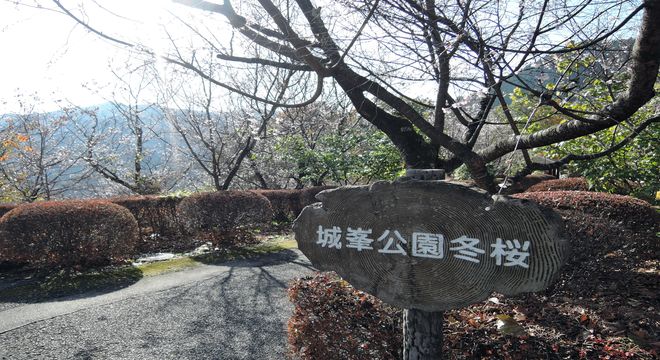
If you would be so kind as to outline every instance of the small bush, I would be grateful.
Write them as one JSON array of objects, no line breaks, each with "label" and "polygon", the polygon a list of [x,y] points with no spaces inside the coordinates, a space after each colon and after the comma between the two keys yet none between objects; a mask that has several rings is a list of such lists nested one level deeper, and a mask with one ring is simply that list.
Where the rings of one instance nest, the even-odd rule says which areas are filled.
[{"label": "small bush", "polygon": [[160,196],[132,196],[130,197],[121,197],[109,199],[113,203],[122,206],[128,209],[137,220],[140,231],[141,240],[138,244],[138,251],[143,252],[180,251],[189,250],[193,245],[186,241],[190,237],[186,237],[183,225],[177,214],[176,208],[183,198],[170,196],[166,197]]},{"label": "small bush", "polygon": [[313,276],[294,281],[288,289],[289,298],[295,305],[294,312],[288,323],[288,341],[293,353],[303,359],[400,359],[402,339],[400,310],[382,303],[376,298],[353,288],[333,273],[320,273]]},{"label": "small bush", "polygon": [[273,214],[270,203],[266,197],[249,191],[220,191],[195,194],[183,199],[177,207],[177,212],[187,231],[194,235],[210,236],[213,241],[217,235],[253,225],[267,225],[271,222]]},{"label": "small bush", "polygon": [[589,191],[590,189],[588,182],[585,178],[580,177],[578,178],[574,178],[556,179],[543,181],[535,185],[529,187],[525,192],[533,192],[556,191]]},{"label": "small bush", "polygon": [[548,191],[546,192],[528,192],[514,195],[514,197],[532,200],[542,205],[560,210],[589,214],[593,216],[614,221],[627,227],[634,231],[647,232],[656,229],[660,220],[660,216],[650,204],[642,200],[628,196],[596,192],[572,191]]},{"label": "small bush", "polygon": [[25,263],[39,267],[62,267],[67,268],[115,264],[120,263],[133,254],[138,235],[138,226],[136,221],[128,210],[120,206],[104,201],[58,201],[37,203],[19,206],[6,214],[0,221],[0,261],[16,263]]}]

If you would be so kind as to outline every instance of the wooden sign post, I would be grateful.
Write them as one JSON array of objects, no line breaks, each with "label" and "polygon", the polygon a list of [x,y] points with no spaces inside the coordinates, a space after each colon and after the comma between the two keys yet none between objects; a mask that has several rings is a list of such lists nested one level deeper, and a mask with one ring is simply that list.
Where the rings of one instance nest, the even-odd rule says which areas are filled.
[{"label": "wooden sign post", "polygon": [[356,288],[371,294],[388,303],[405,309],[405,359],[437,359],[442,346],[442,311],[466,306],[487,299],[493,291],[508,295],[543,290],[552,282],[568,255],[568,242],[561,237],[562,222],[557,214],[527,201],[500,196],[493,197],[478,189],[443,181],[415,180],[379,182],[369,186],[344,187],[322,192],[316,196],[321,202],[306,207],[294,223],[295,236],[300,249],[318,270],[335,271]]},{"label": "wooden sign post", "polygon": [[[443,342],[443,333],[444,311],[427,311],[410,308],[403,309],[403,317],[402,321],[403,329],[403,359],[410,360],[438,359],[442,358]],[[405,179],[410,180],[440,181],[445,179],[445,173],[443,169],[407,169]]]}]

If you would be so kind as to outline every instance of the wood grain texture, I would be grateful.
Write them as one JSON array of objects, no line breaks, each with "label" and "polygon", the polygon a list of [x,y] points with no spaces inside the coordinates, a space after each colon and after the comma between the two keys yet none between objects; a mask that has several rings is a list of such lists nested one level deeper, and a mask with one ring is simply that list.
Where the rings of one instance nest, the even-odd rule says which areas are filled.
[{"label": "wood grain texture", "polygon": [[[543,290],[552,282],[566,259],[569,249],[568,241],[562,238],[562,219],[549,209],[540,208],[531,202],[501,196],[494,199],[484,191],[444,181],[406,181],[402,182],[379,182],[369,186],[344,187],[323,192],[316,196],[321,202],[306,207],[294,223],[294,229],[299,248],[319,270],[335,271],[355,287],[374,295],[386,302],[404,308],[413,308],[428,311],[439,311],[462,307],[485,299],[494,291],[507,295]],[[526,260],[528,267],[497,265],[494,257],[490,256],[497,238],[508,240],[530,241],[529,256]],[[435,259],[412,256],[412,236],[414,232],[444,235],[443,258]],[[476,255],[477,263],[457,258],[458,252],[448,248],[458,246],[449,242],[462,236],[479,239],[479,247],[484,252]],[[346,231],[350,228],[371,229],[372,249],[359,251],[347,246]],[[387,240],[376,241],[386,230],[398,231],[408,243],[402,245],[407,255],[378,253],[386,246]],[[323,247],[317,243],[319,225],[324,229],[336,227],[342,229],[341,249]]]}]

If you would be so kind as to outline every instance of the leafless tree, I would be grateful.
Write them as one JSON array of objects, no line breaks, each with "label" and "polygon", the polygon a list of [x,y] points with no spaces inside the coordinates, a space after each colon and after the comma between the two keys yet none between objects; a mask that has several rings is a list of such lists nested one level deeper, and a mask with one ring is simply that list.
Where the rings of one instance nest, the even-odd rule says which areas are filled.
[{"label": "leafless tree", "polygon": [[19,201],[30,202],[38,200],[51,200],[69,196],[75,193],[79,184],[90,177],[90,173],[83,163],[82,154],[75,146],[69,125],[76,113],[71,109],[46,113],[42,113],[35,110],[37,100],[31,99],[25,99],[22,103],[22,111],[18,114],[5,114],[0,121],[3,127],[11,127],[12,134],[20,139],[11,150],[11,155],[0,163],[0,175],[4,184],[20,197]]},{"label": "leafless tree", "polygon": [[[143,195],[160,193],[171,189],[179,179],[167,168],[173,152],[164,150],[166,146],[160,146],[161,150],[158,154],[154,153],[155,143],[161,141],[154,135],[161,132],[156,129],[166,121],[155,103],[143,103],[143,93],[151,87],[155,88],[155,80],[150,61],[141,61],[136,67],[135,58],[126,63],[122,73],[111,67],[110,71],[118,83],[106,105],[109,105],[109,109],[78,109],[86,115],[76,122],[78,139],[84,143],[85,153],[84,159],[88,166],[105,179],[126,189],[133,193]],[[150,142],[153,146],[148,148]]]},{"label": "leafless tree", "polygon": [[[242,40],[243,50],[238,53],[233,46],[235,39],[221,40],[212,31],[186,23],[192,32],[204,40],[207,50],[215,52],[218,58],[236,67],[261,66],[299,71],[318,86],[309,89],[305,100],[278,103],[244,91],[232,85],[230,79],[213,76],[196,66],[190,57],[174,52],[164,56],[165,60],[181,66],[221,87],[255,100],[285,108],[309,104],[319,97],[324,82],[331,79],[341,87],[361,116],[386,133],[402,154],[407,166],[418,168],[442,167],[450,171],[463,163],[467,166],[477,184],[493,192],[498,190],[485,165],[515,151],[523,151],[527,170],[551,168],[560,164],[537,164],[525,151],[593,134],[630,121],[633,115],[654,97],[660,59],[660,25],[656,20],[660,14],[660,6],[657,0],[629,1],[577,1],[546,0],[535,2],[375,0],[330,2],[323,9],[308,0],[278,2],[259,0],[241,3],[238,10],[227,0],[221,4],[196,0],[175,0],[175,2],[225,17]],[[627,86],[615,95],[610,104],[592,111],[574,111],[570,105],[571,98],[539,83],[522,83],[517,75],[520,71],[553,55],[572,56],[577,59],[587,50],[616,38],[636,35],[629,66]],[[502,86],[513,82],[538,99],[538,108],[550,108],[568,121],[531,132],[504,108],[509,134],[478,150],[475,145],[491,111],[498,106],[506,107]],[[139,47],[113,29],[97,29],[57,0],[53,3],[88,29],[105,38],[128,47]],[[435,83],[434,102],[417,104],[407,93],[413,84],[419,85]],[[478,107],[472,111],[462,108],[457,99],[468,93],[477,93],[480,98]],[[462,136],[451,136],[445,131],[449,113],[464,129]],[[655,115],[628,125],[634,135],[660,118]],[[432,116],[424,117],[418,106],[432,109]],[[557,82],[561,88],[570,81],[560,77]],[[352,25],[357,20],[362,26]]]},{"label": "leafless tree", "polygon": [[[277,105],[259,103],[253,100],[226,96],[218,96],[214,91],[214,84],[207,80],[200,82],[198,87],[185,86],[181,84],[173,86],[172,78],[162,82],[160,86],[164,98],[161,102],[166,105],[162,110],[166,115],[168,121],[182,140],[182,144],[173,146],[192,160],[211,181],[214,190],[228,190],[237,177],[241,177],[240,172],[245,160],[249,158],[259,139],[265,137],[268,124],[277,112]],[[267,90],[265,96],[281,102],[295,72],[276,70],[270,75],[267,70],[256,68],[244,81],[246,89],[252,87],[255,94],[263,85]],[[195,66],[213,68],[213,60],[203,66],[198,59]],[[255,176],[259,177],[259,171],[255,171]],[[229,110],[223,110],[221,103]]]}]

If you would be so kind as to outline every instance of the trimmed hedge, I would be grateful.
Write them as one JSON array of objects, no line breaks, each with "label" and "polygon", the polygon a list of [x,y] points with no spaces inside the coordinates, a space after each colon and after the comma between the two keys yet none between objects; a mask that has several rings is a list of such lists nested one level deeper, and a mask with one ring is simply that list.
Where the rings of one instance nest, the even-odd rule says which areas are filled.
[{"label": "trimmed hedge", "polygon": [[0,218],[10,211],[17,207],[19,205],[11,204],[0,204]]},{"label": "trimmed hedge", "polygon": [[[218,235],[226,238],[232,231],[253,225],[265,226],[270,224],[275,209],[275,219],[281,222],[288,222],[294,219],[304,207],[316,201],[315,197],[317,193],[331,187],[315,187],[302,190],[272,190],[230,191],[198,194],[187,197],[135,196],[110,198],[106,201],[96,200],[76,201],[81,204],[113,203],[130,212],[137,222],[138,228],[138,239],[132,246],[131,254],[167,251],[188,251],[204,241],[210,240],[217,243]],[[59,209],[57,204],[74,204],[70,201],[62,202],[44,202],[27,205],[20,205],[20,208],[30,208],[29,215],[21,215],[21,226],[31,227],[30,222],[42,223],[41,216],[52,217],[51,212],[61,211],[66,213],[70,210]],[[16,253],[19,248],[10,240],[6,240],[0,247],[0,264],[10,258],[14,261],[27,262],[31,255],[20,255]],[[0,217],[15,209],[18,205],[0,204]],[[51,210],[36,210],[32,207],[45,207]],[[52,235],[49,241],[56,241],[57,235]],[[83,214],[80,219],[86,219],[91,215]],[[4,244],[13,243],[11,250]],[[44,262],[41,260],[31,260],[28,262]],[[72,235],[62,233],[67,239]],[[61,254],[52,257],[62,258]],[[74,218],[80,215],[72,213]],[[23,250],[30,252],[33,248]],[[65,215],[58,214],[62,219]],[[197,238],[190,235],[201,236]]]},{"label": "trimmed hedge", "polygon": [[188,242],[182,223],[177,213],[176,208],[183,198],[179,197],[147,196],[131,196],[129,197],[120,197],[108,199],[113,203],[119,205],[128,209],[137,221],[139,227],[141,240],[138,244],[138,252],[179,251],[189,250],[193,245]]},{"label": "trimmed hedge", "polygon": [[264,196],[248,191],[220,191],[195,194],[184,199],[177,205],[177,212],[187,231],[193,235],[211,235],[211,239],[215,239],[215,235],[235,230],[242,227],[257,225],[267,225],[272,221],[273,213],[269,200]]},{"label": "trimmed hedge", "polygon": [[270,200],[273,212],[273,220],[280,222],[289,222],[297,216],[297,210],[300,206],[300,201],[299,190],[283,190],[252,190],[252,192],[263,196]]},{"label": "trimmed hedge", "polygon": [[576,178],[572,178],[556,179],[543,181],[535,185],[529,187],[525,192],[533,192],[556,191],[590,191],[589,185],[586,179],[582,177],[578,177]]},{"label": "trimmed hedge", "polygon": [[584,213],[614,221],[623,225],[634,231],[648,232],[658,228],[660,221],[660,214],[647,202],[633,197],[599,192],[573,191],[547,191],[545,192],[529,192],[512,195],[517,198],[532,200],[542,205],[560,210]]},{"label": "trimmed hedge", "polygon": [[293,315],[288,322],[288,342],[294,355],[302,359],[400,359],[402,350],[401,311],[384,303],[375,297],[353,288],[334,273],[317,273],[312,277],[308,277],[294,281],[289,287],[288,296],[295,306]]},{"label": "trimmed hedge", "polygon": [[138,237],[138,226],[136,221],[128,210],[120,206],[105,201],[91,200],[84,200],[44,202],[22,205],[12,210],[0,219],[0,261],[19,264],[25,263],[39,267],[45,266],[70,268],[80,266],[95,266],[121,263],[133,254]]},{"label": "trimmed hedge", "polygon": [[273,219],[280,222],[289,222],[294,220],[305,207],[318,201],[314,197],[320,192],[324,190],[334,188],[330,186],[319,186],[296,190],[277,189],[273,190],[251,190],[251,192],[264,196],[270,201],[273,211]]}]

